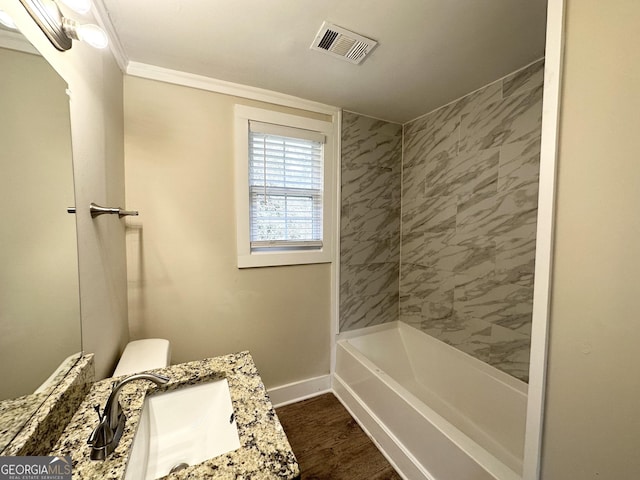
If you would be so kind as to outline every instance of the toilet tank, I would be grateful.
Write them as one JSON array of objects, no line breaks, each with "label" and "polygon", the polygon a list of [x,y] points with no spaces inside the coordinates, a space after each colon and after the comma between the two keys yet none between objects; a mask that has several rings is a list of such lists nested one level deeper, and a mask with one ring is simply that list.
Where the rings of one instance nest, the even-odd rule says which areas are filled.
[{"label": "toilet tank", "polygon": [[152,369],[167,367],[170,363],[170,342],[165,339],[144,339],[131,342],[127,344],[113,373],[113,377],[133,374]]}]

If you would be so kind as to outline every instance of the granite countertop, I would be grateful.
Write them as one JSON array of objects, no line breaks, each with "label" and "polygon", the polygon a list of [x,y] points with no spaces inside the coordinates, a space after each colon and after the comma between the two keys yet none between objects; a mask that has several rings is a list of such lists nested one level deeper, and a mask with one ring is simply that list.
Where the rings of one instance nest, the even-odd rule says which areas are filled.
[{"label": "granite countertop", "polygon": [[42,393],[23,396],[15,399],[11,399],[0,401],[0,453],[5,448],[18,433],[39,408],[48,395],[47,391]]},{"label": "granite countertop", "polygon": [[[30,417],[24,424],[20,423],[20,411],[8,410],[5,419],[16,423],[21,427],[19,431],[11,441],[0,453],[4,456],[31,456],[46,455],[52,448],[77,409],[89,391],[94,379],[93,353],[81,356],[75,364],[59,382],[57,386],[32,396],[43,400]],[[14,415],[13,421],[10,415]]]},{"label": "granite countertop", "polygon": [[244,479],[248,480],[293,479],[299,477],[299,468],[286,436],[272,406],[252,358],[248,351],[224,356],[181,364],[150,371],[172,378],[167,384],[159,387],[148,381],[134,381],[122,388],[120,400],[127,419],[123,435],[117,448],[105,461],[91,461],[87,439],[97,424],[97,415],[93,408],[97,403],[103,408],[110,392],[113,379],[108,379],[95,383],[50,454],[57,456],[71,455],[73,463],[73,479],[123,479],[125,472],[130,450],[146,395],[159,391],[167,391],[224,377],[228,380],[241,447],[236,450],[169,475],[163,478],[168,480],[189,479]]}]

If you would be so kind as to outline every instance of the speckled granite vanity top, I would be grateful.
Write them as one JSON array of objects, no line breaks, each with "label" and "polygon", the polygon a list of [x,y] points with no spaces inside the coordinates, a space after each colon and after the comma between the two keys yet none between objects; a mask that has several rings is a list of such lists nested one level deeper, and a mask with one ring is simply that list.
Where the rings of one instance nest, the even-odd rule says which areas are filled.
[{"label": "speckled granite vanity top", "polygon": [[241,445],[239,449],[169,475],[164,479],[245,479],[249,480],[276,479],[293,479],[299,476],[299,467],[283,430],[272,406],[252,358],[248,352],[234,354],[176,365],[152,371],[171,377],[170,383],[160,388],[147,381],[133,382],[123,388],[120,398],[127,420],[122,438],[117,448],[104,462],[90,460],[87,439],[97,423],[97,416],[92,406],[98,404],[103,407],[110,391],[113,379],[96,382],[50,454],[55,455],[71,455],[73,462],[73,479],[122,479],[125,473],[130,449],[146,394],[161,390],[173,390],[182,386],[197,384],[225,376],[228,381]]}]

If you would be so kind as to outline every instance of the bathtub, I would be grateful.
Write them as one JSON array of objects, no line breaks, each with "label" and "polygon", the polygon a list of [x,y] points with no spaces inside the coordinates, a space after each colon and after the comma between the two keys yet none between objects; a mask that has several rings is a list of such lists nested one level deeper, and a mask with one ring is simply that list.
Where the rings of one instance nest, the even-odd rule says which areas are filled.
[{"label": "bathtub", "polygon": [[435,480],[515,480],[521,478],[524,444],[527,392],[526,384],[402,322],[393,323],[340,335],[336,347],[336,361],[333,385],[334,392],[405,478]]}]

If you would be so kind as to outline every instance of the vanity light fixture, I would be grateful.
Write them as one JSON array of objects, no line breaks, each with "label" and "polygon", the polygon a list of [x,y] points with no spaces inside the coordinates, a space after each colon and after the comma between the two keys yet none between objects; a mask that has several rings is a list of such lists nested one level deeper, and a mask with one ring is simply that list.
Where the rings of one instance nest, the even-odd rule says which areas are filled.
[{"label": "vanity light fixture", "polygon": [[73,20],[63,17],[63,30],[67,36],[73,39],[83,41],[95,48],[102,49],[108,47],[108,37],[102,29],[96,25],[92,24],[80,24]]},{"label": "vanity light fixture", "polygon": [[91,10],[91,0],[61,0],[64,4],[79,14],[83,15],[87,13]]},{"label": "vanity light fixture", "polygon": [[0,11],[0,24],[12,30],[18,30],[18,29],[13,20],[7,13],[1,10]]},{"label": "vanity light fixture", "polygon": [[[105,32],[99,26],[90,24],[82,25],[71,19],[64,17],[54,0],[20,0],[31,16],[54,46],[57,50],[64,51],[69,50],[72,46],[72,40],[81,40],[96,48],[105,48],[108,44],[108,38]],[[75,5],[83,5],[91,2],[74,2],[69,0],[69,3]]]}]

